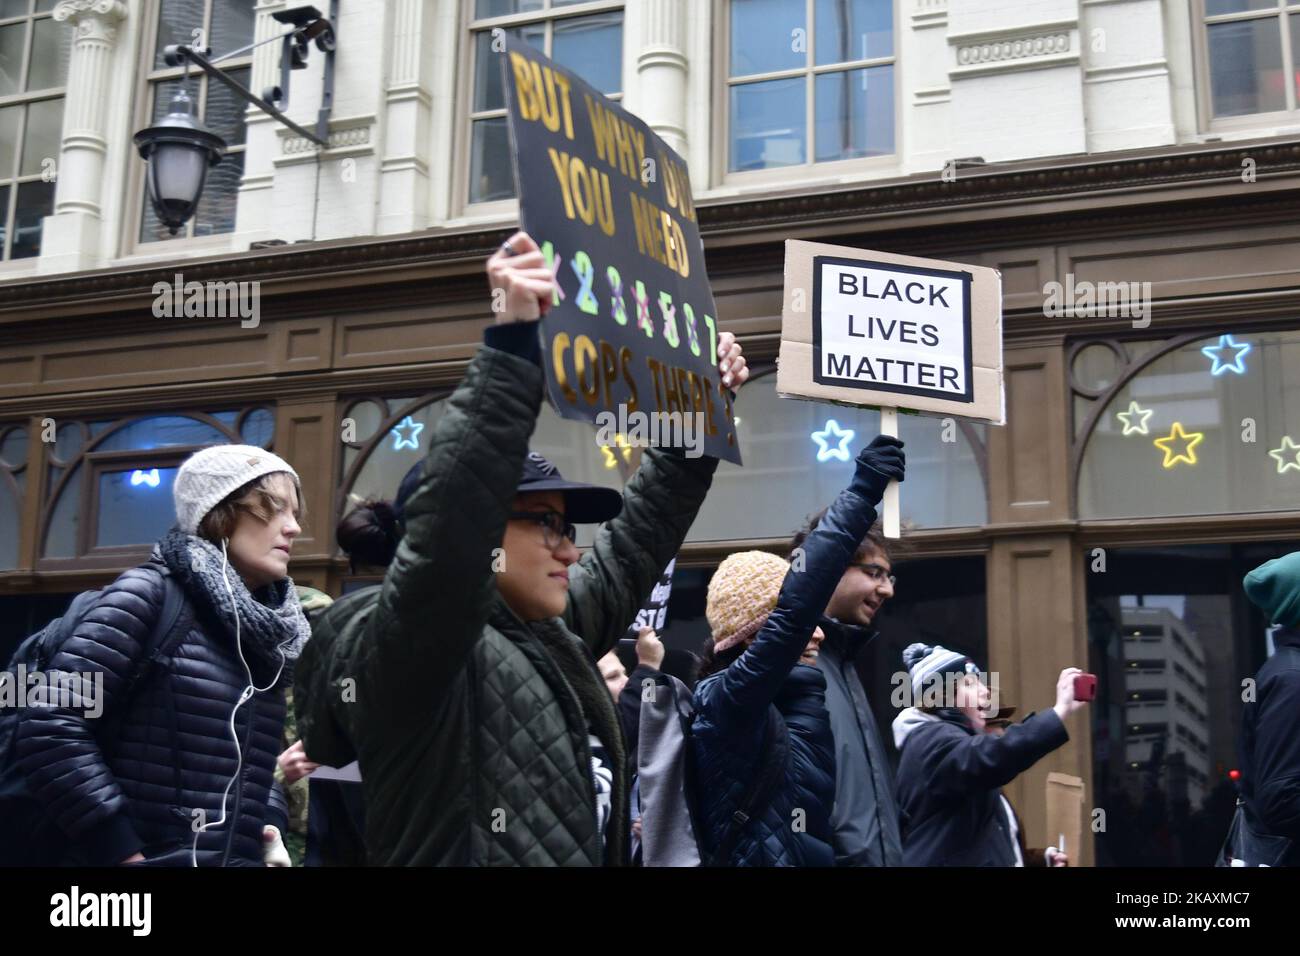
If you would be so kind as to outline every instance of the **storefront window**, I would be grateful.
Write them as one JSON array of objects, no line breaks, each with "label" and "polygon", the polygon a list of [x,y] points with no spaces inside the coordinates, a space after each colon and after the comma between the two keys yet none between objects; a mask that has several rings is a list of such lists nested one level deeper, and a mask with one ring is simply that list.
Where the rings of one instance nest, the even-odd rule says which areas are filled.
[{"label": "storefront window", "polygon": [[1244,679],[1253,677],[1270,652],[1267,622],[1244,595],[1240,583],[1248,570],[1294,549],[1294,543],[1107,549],[1105,570],[1088,573],[1089,670],[1098,676],[1097,698],[1092,705],[1094,807],[1104,811],[1096,837],[1098,865],[1135,866],[1212,866],[1227,831],[1236,799],[1229,771],[1238,767]]},{"label": "storefront window", "polygon": [[[1085,447],[1078,478],[1079,515],[1083,518],[1111,518],[1280,511],[1293,509],[1300,494],[1300,331],[1224,334],[1186,342],[1148,362],[1110,394]],[[1076,385],[1098,374],[1086,348],[1078,353],[1074,371]]]},{"label": "storefront window", "polygon": [[25,469],[27,457],[27,430],[20,426],[0,426],[0,572],[18,567],[19,530],[21,522],[22,500],[25,487]]},{"label": "storefront window", "polygon": [[[688,541],[728,540],[738,538],[783,538],[791,536],[809,516],[830,503],[851,480],[856,456],[880,431],[878,411],[779,398],[773,374],[749,382],[739,394],[735,407],[744,468],[723,462],[715,475],[712,489],[690,533]],[[900,436],[906,444],[907,476],[899,491],[904,529],[979,526],[987,521],[987,500],[980,462],[984,428],[955,420],[905,415],[900,416]]]}]

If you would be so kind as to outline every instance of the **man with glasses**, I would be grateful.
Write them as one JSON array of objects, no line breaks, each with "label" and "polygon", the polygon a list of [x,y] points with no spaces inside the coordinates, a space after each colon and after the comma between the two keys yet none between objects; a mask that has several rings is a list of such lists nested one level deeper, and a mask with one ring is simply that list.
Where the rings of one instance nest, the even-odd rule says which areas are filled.
[{"label": "man with glasses", "polygon": [[[864,647],[877,635],[870,629],[884,602],[893,597],[895,581],[888,545],[876,524],[860,544],[854,560],[844,572],[819,624],[825,636],[816,665],[825,673],[827,683],[826,700],[835,745],[836,781],[832,823],[837,866],[902,866],[902,848],[893,777],[888,756],[854,662]],[[826,515],[823,508],[792,541],[792,563],[808,535]]]},{"label": "man with glasses", "polygon": [[[594,662],[616,645],[680,547],[711,484],[716,458],[687,458],[680,450],[649,448],[623,491],[568,481],[542,455],[527,450],[544,394],[538,316],[551,304],[555,280],[534,240],[519,232],[488,261],[489,279],[504,305],[432,435],[427,455],[402,483],[397,502],[402,534],[383,584],[334,604],[321,630],[330,646],[315,646],[298,678],[313,689],[298,706],[306,752],[327,761],[339,696],[354,686],[342,733],[355,748],[365,789],[367,859],[378,865],[616,865],[628,862],[629,765],[618,713]],[[746,363],[731,333],[721,334],[716,348],[724,387],[736,389],[749,377]],[[600,524],[589,552],[579,555],[574,525]]]}]

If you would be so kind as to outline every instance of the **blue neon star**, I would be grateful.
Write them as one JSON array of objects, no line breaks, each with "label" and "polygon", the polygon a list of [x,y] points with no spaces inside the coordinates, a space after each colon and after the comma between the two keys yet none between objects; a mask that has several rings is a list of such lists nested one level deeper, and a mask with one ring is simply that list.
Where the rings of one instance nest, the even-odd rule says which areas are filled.
[{"label": "blue neon star", "polygon": [[[411,416],[407,416],[403,421],[393,428],[391,432],[395,439],[393,450],[397,451],[406,448],[418,450],[418,436],[425,426],[421,423],[414,422]],[[410,435],[403,436],[402,431],[410,429]]]},{"label": "blue neon star", "polygon": [[[818,444],[817,462],[824,462],[834,459],[846,462],[850,461],[852,456],[848,446],[855,436],[855,431],[846,429],[842,429],[834,419],[826,421],[826,426],[822,431],[811,433],[811,439]],[[833,435],[836,440],[836,447],[831,448],[829,440]]]},{"label": "blue neon star", "polygon": [[[1213,361],[1212,375],[1217,376],[1227,371],[1232,371],[1238,374],[1245,374],[1244,356],[1251,350],[1252,346],[1246,343],[1236,343],[1230,335],[1224,335],[1220,337],[1218,346],[1206,346],[1201,349],[1202,353]],[[1231,361],[1224,361],[1219,354],[1226,350],[1235,350],[1236,354]]]}]

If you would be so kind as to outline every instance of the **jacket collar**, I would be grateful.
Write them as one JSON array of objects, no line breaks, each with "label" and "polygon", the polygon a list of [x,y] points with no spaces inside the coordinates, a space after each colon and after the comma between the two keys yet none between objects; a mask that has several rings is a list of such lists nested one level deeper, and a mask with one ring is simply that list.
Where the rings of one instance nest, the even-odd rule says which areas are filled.
[{"label": "jacket collar", "polygon": [[879,632],[856,626],[843,623],[832,617],[823,615],[818,623],[826,636],[822,647],[829,645],[843,660],[852,661],[872,641],[878,637]]},{"label": "jacket collar", "polygon": [[1281,627],[1274,634],[1274,642],[1275,646],[1286,646],[1300,648],[1300,627]]}]

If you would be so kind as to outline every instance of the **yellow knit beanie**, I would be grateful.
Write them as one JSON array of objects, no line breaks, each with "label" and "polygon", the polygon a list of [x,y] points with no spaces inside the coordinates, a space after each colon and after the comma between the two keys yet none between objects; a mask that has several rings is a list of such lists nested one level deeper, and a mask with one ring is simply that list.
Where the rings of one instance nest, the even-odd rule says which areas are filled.
[{"label": "yellow knit beanie", "polygon": [[722,652],[747,640],[759,631],[776,606],[781,588],[790,566],[786,561],[767,552],[748,551],[731,555],[722,562],[710,581],[707,592],[706,617],[711,629],[715,652]]}]

